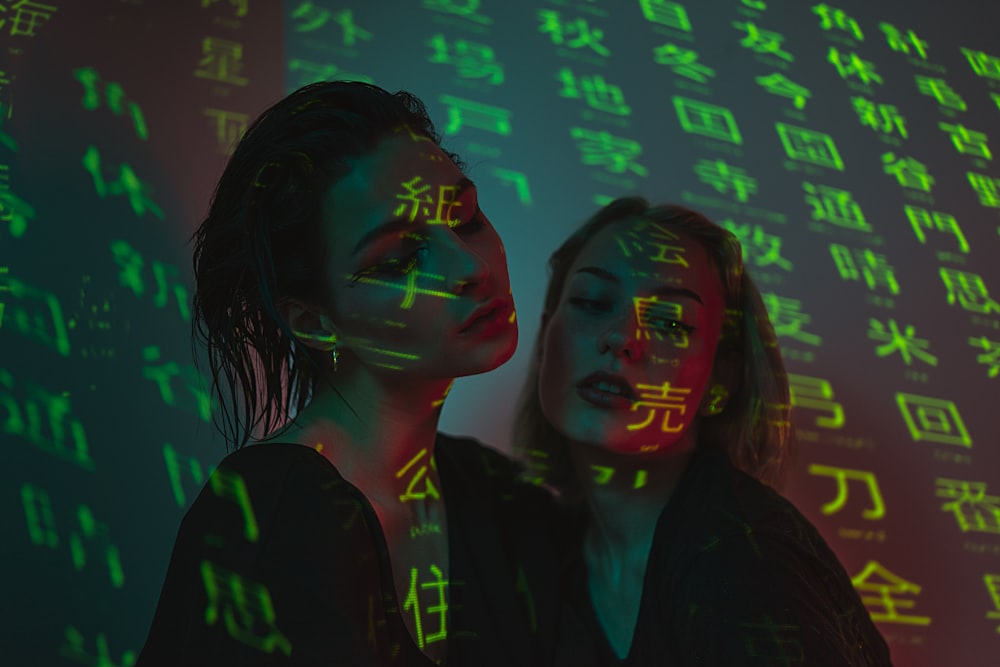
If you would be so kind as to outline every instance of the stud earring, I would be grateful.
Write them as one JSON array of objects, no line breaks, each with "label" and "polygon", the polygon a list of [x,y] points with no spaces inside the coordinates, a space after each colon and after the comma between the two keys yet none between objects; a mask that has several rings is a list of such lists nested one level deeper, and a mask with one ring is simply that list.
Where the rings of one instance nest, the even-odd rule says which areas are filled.
[{"label": "stud earring", "polygon": [[722,384],[715,384],[709,390],[710,400],[705,407],[705,413],[709,415],[718,415],[724,410],[726,401],[728,398],[728,392]]}]

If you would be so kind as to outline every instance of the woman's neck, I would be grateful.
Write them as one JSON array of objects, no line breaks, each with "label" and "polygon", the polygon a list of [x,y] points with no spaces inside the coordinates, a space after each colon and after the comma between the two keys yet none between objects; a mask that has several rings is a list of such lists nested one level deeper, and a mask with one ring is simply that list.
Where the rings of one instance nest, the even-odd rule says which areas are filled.
[{"label": "woman's neck", "polygon": [[377,506],[395,507],[400,497],[433,494],[440,489],[435,468],[432,464],[439,417],[451,380],[405,381],[368,374],[354,377],[336,377],[334,386],[318,382],[314,396],[290,426],[265,439],[294,442],[314,448],[329,460],[344,478],[356,486]]}]

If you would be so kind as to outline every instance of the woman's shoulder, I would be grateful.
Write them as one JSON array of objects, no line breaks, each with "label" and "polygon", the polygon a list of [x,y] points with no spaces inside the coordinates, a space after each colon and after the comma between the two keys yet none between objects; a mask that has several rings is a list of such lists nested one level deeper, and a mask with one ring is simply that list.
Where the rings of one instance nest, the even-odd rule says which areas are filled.
[{"label": "woman's shoulder", "polygon": [[527,479],[525,466],[519,461],[473,438],[438,433],[437,458],[439,465],[443,465],[466,491],[481,493],[485,492],[499,500],[536,501],[550,501],[551,493]]}]

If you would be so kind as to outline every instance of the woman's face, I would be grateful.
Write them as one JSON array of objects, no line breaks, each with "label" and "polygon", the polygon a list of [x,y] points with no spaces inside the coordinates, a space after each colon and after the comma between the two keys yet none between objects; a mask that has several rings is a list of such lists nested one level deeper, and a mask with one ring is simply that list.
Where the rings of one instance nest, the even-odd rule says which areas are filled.
[{"label": "woman's face", "polygon": [[351,172],[331,187],[325,198],[324,210],[333,302],[330,319],[343,349],[367,367],[415,373],[430,378],[450,378],[489,371],[510,359],[515,349],[518,332],[504,249],[495,230],[479,208],[476,188],[431,139],[404,131],[381,142],[374,150],[357,161]]},{"label": "woman's face", "polygon": [[542,342],[539,384],[542,411],[555,428],[571,440],[623,454],[675,450],[695,445],[688,430],[698,413],[703,394],[712,379],[715,354],[725,315],[724,291],[718,273],[700,244],[657,223],[641,220],[610,224],[588,241],[569,269],[564,289],[555,310],[547,315]]}]

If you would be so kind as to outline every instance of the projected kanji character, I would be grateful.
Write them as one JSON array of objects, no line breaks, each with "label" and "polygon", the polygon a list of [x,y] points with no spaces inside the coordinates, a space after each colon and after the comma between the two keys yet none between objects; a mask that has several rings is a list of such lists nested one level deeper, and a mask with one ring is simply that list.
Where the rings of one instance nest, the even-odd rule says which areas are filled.
[{"label": "projected kanji character", "polygon": [[1000,208],[1000,178],[994,178],[985,174],[971,172],[967,172],[968,182],[978,197],[981,205],[988,207]]},{"label": "projected kanji character", "polygon": [[90,508],[84,505],[78,505],[76,515],[79,532],[75,530],[70,533],[69,545],[76,571],[83,570],[87,563],[87,543],[92,543],[103,552],[102,557],[108,568],[110,581],[114,588],[122,588],[124,583],[124,573],[118,548],[111,542],[109,525],[96,520]]},{"label": "projected kanji character", "polygon": [[244,537],[248,542],[257,542],[260,535],[259,527],[249,494],[243,476],[236,472],[225,468],[217,468],[210,477],[210,486],[215,496],[231,501],[237,506],[243,519]]},{"label": "projected kanji character", "polygon": [[0,29],[3,29],[6,23],[10,22],[10,37],[18,36],[35,37],[35,31],[43,23],[51,19],[53,13],[57,11],[57,7],[30,0],[20,0],[7,8],[0,7],[3,11],[14,10],[14,13],[7,18],[0,18]]},{"label": "projected kanji character", "polygon": [[422,5],[425,9],[445,13],[450,13],[483,25],[489,25],[493,23],[493,18],[477,13],[481,4],[481,0],[422,0]]},{"label": "projected kanji character", "polygon": [[203,584],[208,601],[204,619],[206,625],[213,626],[221,619],[229,635],[233,638],[264,653],[279,651],[287,656],[291,655],[292,645],[275,624],[277,620],[270,594],[266,586],[245,578],[239,574],[211,561],[203,560],[200,565]]},{"label": "projected kanji character", "polygon": [[899,610],[913,608],[916,602],[911,599],[895,599],[904,596],[917,596],[923,588],[912,582],[907,581],[896,575],[876,561],[869,561],[860,573],[852,577],[852,582],[869,612],[873,621],[878,622],[920,625],[928,625],[931,621],[931,617],[899,614]]},{"label": "projected kanji character", "polygon": [[779,96],[791,99],[796,109],[803,109],[811,96],[811,92],[806,88],[792,81],[780,73],[776,72],[769,75],[755,77],[755,82],[764,88],[768,93]]},{"label": "projected kanji character", "polygon": [[794,56],[781,48],[785,37],[777,32],[759,29],[754,23],[748,21],[744,22],[735,21],[730,25],[738,30],[746,31],[747,35],[740,40],[740,45],[757,53],[773,55],[790,62],[794,60]]},{"label": "projected kanji character", "polygon": [[[235,11],[234,15],[239,18],[245,17],[248,13],[248,6],[249,0],[226,0],[228,4],[232,5]],[[201,5],[203,9],[208,7],[222,0],[201,0]]]},{"label": "projected kanji character", "polygon": [[[188,292],[186,286],[177,278],[178,268],[155,260],[151,266],[156,288],[152,303],[159,308],[164,308],[168,303],[172,293],[176,301],[181,317],[186,321],[190,321],[190,312],[188,304]],[[116,263],[122,269],[119,273],[119,284],[128,288],[138,297],[145,294],[145,282],[142,275],[145,262],[141,255],[126,240],[114,240],[110,247]]]},{"label": "projected kanji character", "polygon": [[100,197],[104,198],[110,195],[125,195],[128,199],[133,212],[138,216],[143,216],[147,211],[162,220],[164,216],[162,209],[150,199],[151,186],[141,181],[130,166],[126,163],[121,164],[118,181],[108,183],[102,174],[100,153],[92,144],[87,150],[82,161],[85,168],[91,175],[97,192]]},{"label": "projected kanji character", "polygon": [[959,250],[963,253],[969,253],[970,246],[955,217],[947,213],[939,211],[931,211],[912,205],[904,205],[904,211],[917,238],[922,244],[926,244],[926,236],[924,230],[934,230],[944,233],[952,234],[958,242]]},{"label": "projected kanji character", "polygon": [[[999,111],[1000,109],[1000,93],[990,93],[991,98],[996,104]],[[3,138],[1,137],[0,137],[1,140]]]},{"label": "projected kanji character", "polygon": [[864,36],[862,31],[856,20],[841,9],[832,7],[824,3],[820,3],[811,8],[812,13],[816,14],[820,19],[820,28],[826,31],[833,29],[838,29],[852,34],[855,39],[859,40],[863,40]]},{"label": "projected kanji character", "polygon": [[598,54],[605,57],[610,56],[610,50],[600,42],[604,37],[602,29],[596,28],[591,28],[585,18],[578,18],[572,21],[564,22],[558,11],[544,10],[539,10],[537,14],[541,22],[539,31],[544,34],[549,34],[552,42],[557,45],[576,49],[586,47]]},{"label": "projected kanji character", "polygon": [[950,499],[941,506],[941,510],[952,512],[962,532],[975,532],[1000,533],[1000,496],[986,494],[987,482],[976,482],[943,478],[937,478],[934,483],[938,486],[935,496]]},{"label": "projected kanji character", "polygon": [[428,454],[427,448],[423,448],[415,456],[396,472],[395,477],[400,480],[404,475],[410,474],[405,492],[398,497],[401,502],[406,502],[410,500],[421,500],[428,497],[436,499],[440,497],[439,492],[434,484],[432,479],[427,473],[429,468],[436,470],[436,463]]},{"label": "projected kanji character", "polygon": [[808,182],[802,182],[805,193],[805,201],[813,207],[811,214],[812,219],[826,222],[842,227],[859,231],[871,232],[871,227],[864,215],[858,203],[854,200],[851,192],[823,185],[814,185]]},{"label": "projected kanji character", "polygon": [[456,40],[450,45],[443,34],[435,34],[425,43],[434,50],[428,60],[430,63],[454,65],[460,78],[473,79],[482,79],[492,85],[501,85],[505,79],[504,71],[502,63],[496,61],[494,51],[491,46],[462,39]]},{"label": "projected kanji character", "polygon": [[[150,365],[142,367],[142,373],[143,377],[155,383],[165,404],[172,406],[177,406],[177,398],[173,388],[173,379],[179,377],[183,380],[185,388],[195,399],[198,414],[204,421],[211,421],[212,401],[205,380],[193,365],[189,364],[182,366],[175,361],[169,361],[156,366]],[[145,346],[141,352],[143,360],[150,363],[160,361],[160,351],[158,346]]]},{"label": "projected kanji character", "polygon": [[737,224],[731,220],[722,220],[720,224],[735,235],[739,240],[742,247],[744,261],[752,261],[755,266],[762,268],[774,266],[785,271],[792,271],[793,265],[789,260],[781,256],[782,237],[768,233],[759,225]]},{"label": "projected kanji character", "polygon": [[843,80],[851,76],[857,77],[863,84],[876,83],[882,83],[882,78],[875,70],[875,65],[869,60],[863,60],[854,52],[843,54],[832,45],[826,56],[827,62],[834,66]]},{"label": "projected kanji character", "polygon": [[876,347],[876,355],[882,358],[898,351],[906,364],[910,365],[914,357],[932,366],[937,366],[937,357],[926,351],[930,345],[928,340],[915,337],[915,329],[914,325],[907,325],[901,332],[895,319],[890,318],[887,325],[874,318],[870,318],[869,323],[868,338],[884,343]]},{"label": "projected kanji character", "polygon": [[921,58],[926,60],[927,56],[926,50],[928,43],[917,36],[911,28],[904,34],[895,26],[886,22],[879,22],[879,29],[885,34],[888,46],[895,52],[900,52],[909,56],[912,48],[917,54]]},{"label": "projected kanji character", "polygon": [[683,322],[683,315],[682,306],[676,303],[659,301],[657,296],[647,298],[641,297],[633,297],[633,308],[637,323],[636,338],[650,340],[654,338],[661,341],[668,337],[676,348],[685,348],[689,347],[688,330],[682,325],[676,325]]},{"label": "projected kanji character", "polygon": [[978,76],[996,80],[1000,80],[1000,57],[986,53],[982,51],[976,51],[965,48],[961,48],[962,53],[966,56],[968,62],[974,73]]},{"label": "projected kanji character", "polygon": [[983,354],[978,354],[976,358],[977,363],[987,365],[988,369],[987,373],[988,377],[993,378],[1000,376],[1000,341],[994,341],[987,339],[984,335],[979,337],[970,337],[968,340],[969,345],[984,350]]},{"label": "projected kanji character", "polygon": [[852,97],[851,102],[861,124],[884,134],[891,134],[896,132],[903,138],[908,138],[905,118],[899,114],[895,105],[877,103],[862,97]]},{"label": "projected kanji character", "polygon": [[670,67],[675,74],[703,83],[716,75],[714,69],[698,62],[699,55],[693,50],[680,47],[672,43],[667,43],[653,49],[654,62]]},{"label": "projected kanji character", "polygon": [[830,413],[826,416],[817,416],[814,421],[815,425],[827,429],[841,429],[845,422],[845,415],[841,404],[833,400],[834,393],[830,382],[824,378],[788,373],[791,406]]},{"label": "projected kanji character", "polygon": [[55,549],[61,544],[55,521],[55,517],[50,496],[44,489],[31,484],[23,484],[20,489],[20,494],[28,532],[31,543],[36,546],[46,546],[51,549]]},{"label": "projected kanji character", "polygon": [[911,157],[901,157],[897,159],[894,153],[888,152],[881,156],[884,174],[895,176],[900,186],[907,188],[930,192],[936,179],[928,173],[926,165]]},{"label": "projected kanji character", "polygon": [[831,136],[825,133],[780,122],[776,122],[775,127],[788,157],[792,159],[842,171],[844,170],[844,165],[836,146]]},{"label": "projected kanji character", "polygon": [[36,217],[35,209],[11,190],[9,180],[10,174],[9,165],[0,164],[0,222],[7,224],[10,235],[14,238],[22,238],[26,232],[30,221]]},{"label": "projected kanji character", "polygon": [[668,381],[660,385],[637,384],[638,399],[631,404],[631,412],[637,412],[642,409],[647,409],[646,419],[640,423],[630,424],[625,427],[630,431],[645,429],[656,421],[659,415],[659,427],[661,432],[674,433],[678,432],[684,428],[682,423],[671,423],[671,418],[675,416],[680,420],[686,412],[686,401],[692,389],[681,387],[672,387]]},{"label": "projected kanji character", "polygon": [[227,110],[211,108],[205,108],[202,113],[213,121],[217,147],[222,154],[231,155],[235,149],[236,145],[246,130],[249,118],[248,114]]},{"label": "projected kanji character", "polygon": [[245,77],[239,75],[243,67],[243,45],[239,42],[208,36],[202,40],[202,57],[194,73],[196,77],[245,87],[250,81]]},{"label": "projected kanji character", "polygon": [[742,144],[742,138],[731,111],[727,108],[679,96],[673,96],[672,100],[683,130],[688,133],[692,133],[736,144]]},{"label": "projected kanji character", "polygon": [[358,40],[367,41],[372,40],[372,33],[356,24],[353,15],[353,10],[349,9],[334,11],[329,9],[316,7],[312,2],[304,1],[290,13],[292,19],[299,22],[292,25],[297,32],[311,32],[320,28],[331,20],[342,27],[342,44],[346,46],[354,46]]},{"label": "projected kanji character", "polygon": [[577,77],[570,68],[564,67],[559,70],[558,78],[563,84],[563,88],[558,94],[562,97],[585,100],[589,106],[595,109],[616,115],[627,116],[631,114],[631,108],[625,102],[624,95],[620,87],[609,83],[600,75],[585,75]]},{"label": "projected kanji character", "polygon": [[504,136],[511,135],[510,110],[500,107],[473,101],[449,95],[442,95],[437,99],[446,106],[448,111],[448,123],[443,131],[447,134],[453,134],[466,126],[491,132]]},{"label": "projected kanji character", "polygon": [[654,23],[685,32],[692,32],[692,27],[685,7],[679,3],[666,0],[638,0],[645,19]]},{"label": "projected kanji character", "polygon": [[894,268],[888,264],[886,257],[867,248],[861,249],[851,249],[839,244],[830,244],[830,251],[842,279],[857,281],[863,276],[866,284],[870,290],[874,290],[879,284],[885,285],[893,295],[899,294],[899,286],[894,274]]},{"label": "projected kanji character", "polygon": [[74,77],[83,85],[85,90],[82,102],[84,109],[91,111],[99,109],[103,99],[114,115],[121,115],[127,111],[133,122],[137,135],[144,140],[148,139],[148,131],[141,108],[133,101],[127,101],[124,90],[121,85],[116,82],[106,82],[103,86],[103,96],[100,90],[102,81],[97,71],[93,67],[76,68],[73,72]]},{"label": "projected kanji character", "polygon": [[925,441],[971,447],[972,441],[956,406],[953,401],[912,394],[896,392],[896,401],[913,442]]},{"label": "projected kanji character", "polygon": [[657,262],[678,264],[687,269],[688,263],[684,257],[685,249],[672,243],[680,239],[677,234],[658,225],[654,227],[637,225],[628,231],[615,235],[616,242],[625,257],[630,260],[635,253],[651,261]]},{"label": "projected kanji character", "polygon": [[415,222],[418,214],[422,213],[425,218],[430,216],[430,208],[425,205],[433,203],[433,199],[428,193],[431,189],[431,185],[422,183],[422,177],[418,175],[409,181],[400,183],[407,192],[400,194],[394,196],[403,201],[394,212],[394,216],[401,217],[406,216],[409,222]]},{"label": "projected kanji character", "polygon": [[323,63],[297,58],[290,58],[288,62],[288,72],[298,74],[295,78],[288,82],[287,90],[293,90],[313,82],[330,80],[335,78],[346,81],[360,81],[368,83],[374,83],[373,79],[368,76],[344,70],[332,63]]},{"label": "projected kanji character", "polygon": [[506,184],[513,185],[516,193],[521,204],[528,206],[533,205],[533,200],[527,175],[520,171],[498,167],[493,167],[490,172],[499,179],[502,183]]},{"label": "projected kanji character", "polygon": [[607,172],[620,174],[631,171],[640,176],[646,176],[647,168],[634,160],[642,153],[642,145],[631,139],[616,136],[604,131],[596,131],[575,127],[570,129],[571,136],[577,142],[577,146],[581,153],[582,163],[586,165],[601,165]]},{"label": "projected kanji character", "polygon": [[90,454],[85,430],[81,421],[74,415],[70,397],[62,392],[52,392],[32,382],[26,382],[21,392],[23,403],[14,396],[14,377],[4,369],[0,369],[0,416],[7,412],[0,422],[0,431],[8,435],[23,438],[42,451],[91,472],[97,468]]},{"label": "projected kanji character", "polygon": [[959,111],[964,111],[968,108],[962,97],[954,90],[950,86],[945,79],[919,75],[914,76],[917,88],[920,93],[934,98],[941,106]]},{"label": "projected kanji character", "polygon": [[742,203],[748,201],[749,196],[757,192],[757,180],[749,175],[744,169],[730,165],[721,159],[712,160],[700,159],[693,168],[700,181],[709,185],[722,194],[729,194]]},{"label": "projected kanji character", "polygon": [[848,496],[848,481],[854,481],[864,483],[871,502],[871,507],[862,511],[862,518],[869,520],[875,520],[883,518],[885,514],[884,502],[874,473],[870,471],[836,467],[817,464],[810,464],[808,469],[809,475],[828,476],[834,478],[837,484],[837,497],[822,506],[821,510],[824,515],[831,515],[841,510],[847,502]]},{"label": "projected kanji character", "polygon": [[1,272],[0,283],[6,296],[5,308],[6,325],[15,327],[22,335],[41,343],[64,357],[68,357],[72,348],[68,333],[69,327],[61,305],[54,293],[39,289],[12,277],[6,272]]},{"label": "projected kanji character", "polygon": [[191,485],[195,490],[202,487],[206,478],[204,468],[196,458],[182,455],[169,443],[165,443],[163,447],[163,457],[172,492],[179,507],[184,507],[187,503],[188,498],[184,491],[183,478],[188,475],[192,480]]},{"label": "projected kanji character", "polygon": [[811,323],[811,315],[801,311],[802,304],[800,300],[781,296],[771,292],[764,292],[761,296],[775,331],[776,336],[789,338],[807,344],[816,346],[820,345],[822,339],[819,335],[803,331],[802,327]]},{"label": "projected kanji character", "polygon": [[[987,618],[995,620],[1000,620],[1000,574],[984,574],[983,578],[984,583],[995,609],[986,613]],[[997,626],[997,632],[1000,633],[1000,626]]]},{"label": "projected kanji character", "polygon": [[939,128],[951,135],[952,142],[956,149],[960,153],[992,160],[991,152],[987,144],[988,136],[982,132],[971,130],[960,124],[954,124],[939,122]]},{"label": "projected kanji character", "polygon": [[974,312],[985,314],[992,312],[1000,312],[1000,305],[989,296],[988,290],[981,276],[977,274],[946,267],[940,267],[939,274],[947,290],[947,301],[949,305],[954,305],[957,301],[964,309]]},{"label": "projected kanji character", "polygon": [[[418,583],[418,568],[414,567],[410,569],[410,585],[402,609],[414,615],[417,643],[420,648],[424,648],[427,644],[447,639],[447,613],[449,606],[447,600],[447,588],[449,583],[443,576],[442,570],[434,564],[429,567],[432,576],[431,580]],[[428,634],[424,627],[424,614],[437,617],[437,630]],[[432,591],[434,603],[422,610],[420,596],[422,591]]]},{"label": "projected kanji character", "polygon": [[137,654],[131,650],[126,650],[122,653],[120,665],[114,661],[111,655],[108,639],[103,633],[97,633],[95,643],[97,655],[91,655],[86,648],[86,640],[82,632],[73,626],[68,624],[64,633],[65,643],[59,647],[59,656],[71,661],[95,667],[132,667],[137,659]]}]

